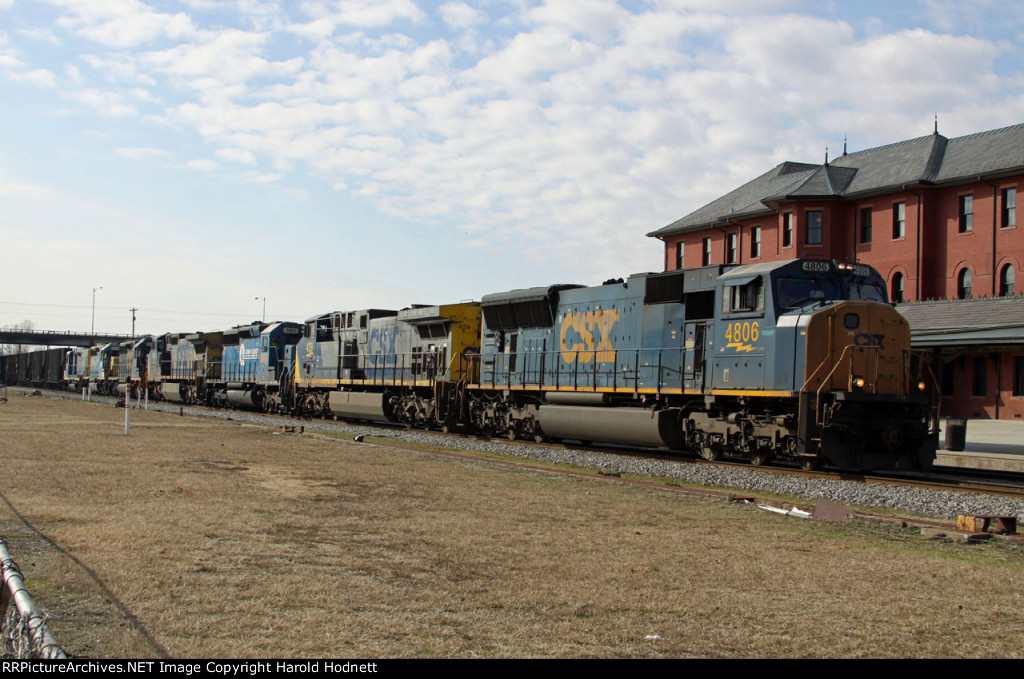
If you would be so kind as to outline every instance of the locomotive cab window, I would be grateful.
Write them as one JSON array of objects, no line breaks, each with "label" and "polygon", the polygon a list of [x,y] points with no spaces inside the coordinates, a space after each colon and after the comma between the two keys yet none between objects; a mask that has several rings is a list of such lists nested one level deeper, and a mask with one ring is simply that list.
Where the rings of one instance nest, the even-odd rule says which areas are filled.
[{"label": "locomotive cab window", "polygon": [[748,278],[738,279],[726,282],[723,289],[722,310],[724,314],[763,311],[764,307],[764,287],[760,275]]},{"label": "locomotive cab window", "polygon": [[780,310],[794,309],[813,304],[820,304],[827,300],[842,299],[838,285],[832,280],[828,278],[779,278],[775,284],[775,298]]},{"label": "locomotive cab window", "polygon": [[886,303],[887,298],[885,289],[875,283],[866,281],[854,280],[849,283],[849,293],[846,298],[853,300],[859,300]]}]

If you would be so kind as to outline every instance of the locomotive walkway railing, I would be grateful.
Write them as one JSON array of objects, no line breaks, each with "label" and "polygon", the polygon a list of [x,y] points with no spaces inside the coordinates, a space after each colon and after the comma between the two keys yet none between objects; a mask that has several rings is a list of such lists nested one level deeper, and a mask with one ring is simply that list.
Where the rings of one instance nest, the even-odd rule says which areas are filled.
[{"label": "locomotive walkway railing", "polygon": [[[556,390],[560,388],[628,390],[682,388],[686,379],[700,380],[700,370],[687,375],[684,371],[686,349],[661,348],[659,349],[609,350],[603,351],[587,350],[532,352],[515,356],[504,354],[483,355],[477,354],[466,357],[473,363],[471,370],[479,372],[481,385],[496,388],[509,386]],[[571,360],[565,358],[566,353],[572,354]]]}]

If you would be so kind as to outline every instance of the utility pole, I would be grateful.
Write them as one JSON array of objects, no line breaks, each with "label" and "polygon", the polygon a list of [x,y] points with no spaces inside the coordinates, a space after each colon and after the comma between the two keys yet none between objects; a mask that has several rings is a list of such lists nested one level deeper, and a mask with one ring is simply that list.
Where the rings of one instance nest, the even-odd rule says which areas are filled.
[{"label": "utility pole", "polygon": [[92,288],[92,315],[90,335],[94,335],[95,315],[95,303],[96,293],[98,290],[102,290],[102,286]]},{"label": "utility pole", "polygon": [[135,336],[135,330],[136,314],[135,312],[139,309],[134,307],[129,309],[132,313],[132,325],[131,336],[134,340]]}]

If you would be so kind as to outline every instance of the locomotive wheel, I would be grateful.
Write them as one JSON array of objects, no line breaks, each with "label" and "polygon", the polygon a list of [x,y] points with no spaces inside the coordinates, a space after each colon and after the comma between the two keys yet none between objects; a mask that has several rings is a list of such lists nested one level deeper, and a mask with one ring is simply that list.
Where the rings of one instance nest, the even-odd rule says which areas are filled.
[{"label": "locomotive wheel", "polygon": [[714,461],[720,458],[722,452],[721,447],[717,444],[708,444],[710,445],[705,445],[700,448],[700,456],[707,461]]},{"label": "locomotive wheel", "polygon": [[748,453],[748,457],[749,461],[752,466],[760,466],[765,464],[772,460],[774,456],[771,448],[764,446],[765,447],[760,447]]},{"label": "locomotive wheel", "polygon": [[549,438],[545,434],[541,433],[535,433],[533,437],[534,441],[539,444],[547,442]]},{"label": "locomotive wheel", "polygon": [[813,457],[802,457],[799,462],[801,469],[805,471],[812,471],[820,467],[822,463],[821,457],[815,456]]}]

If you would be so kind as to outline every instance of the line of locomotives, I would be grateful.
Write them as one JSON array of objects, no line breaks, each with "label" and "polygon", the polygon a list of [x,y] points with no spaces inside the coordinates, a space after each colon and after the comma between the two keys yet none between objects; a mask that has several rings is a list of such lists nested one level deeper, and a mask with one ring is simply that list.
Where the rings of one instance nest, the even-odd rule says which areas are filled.
[{"label": "line of locomotives", "polygon": [[5,357],[4,370],[24,382],[49,372],[70,389],[122,394],[143,389],[154,399],[321,417],[401,423],[411,427],[473,432],[490,436],[646,445],[696,453],[705,458],[740,457],[760,465],[774,459],[795,461],[807,469],[824,463],[847,470],[928,469],[933,462],[938,441],[935,379],[911,354],[909,325],[887,301],[884,280],[866,264],[803,259],[741,266],[719,266],[635,275],[596,286],[557,285],[485,295],[480,302],[326,313],[303,322],[254,323],[224,331],[146,336],[125,344],[38,352],[52,357]]}]

